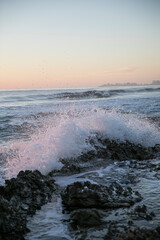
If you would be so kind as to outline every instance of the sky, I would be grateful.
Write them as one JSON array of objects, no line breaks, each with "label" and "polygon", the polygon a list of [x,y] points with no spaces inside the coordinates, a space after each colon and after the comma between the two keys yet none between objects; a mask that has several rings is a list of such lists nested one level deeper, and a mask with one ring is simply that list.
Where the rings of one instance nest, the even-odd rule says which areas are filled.
[{"label": "sky", "polygon": [[89,87],[96,87],[103,84],[110,84],[131,82],[135,82],[141,84],[150,83],[154,80],[160,79],[160,0],[0,0],[0,89],[24,89],[47,88],[66,88]]}]

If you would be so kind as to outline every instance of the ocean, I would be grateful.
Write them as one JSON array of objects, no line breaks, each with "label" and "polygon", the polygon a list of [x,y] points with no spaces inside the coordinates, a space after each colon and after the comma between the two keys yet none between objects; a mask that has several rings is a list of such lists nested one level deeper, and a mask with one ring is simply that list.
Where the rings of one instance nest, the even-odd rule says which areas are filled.
[{"label": "ocean", "polygon": [[[49,89],[0,91],[0,185],[4,184],[5,180],[16,176],[21,170],[33,170],[37,169],[45,175],[52,170],[60,170],[64,164],[59,159],[74,159],[90,151],[94,150],[95,146],[91,144],[90,139],[95,139],[99,136],[105,138],[121,143],[128,142],[141,145],[145,147],[153,147],[157,144],[160,144],[160,86],[148,85],[144,86],[115,86],[94,88],[68,89]],[[30,225],[31,233],[29,233],[27,239],[59,239],[60,234],[65,239],[74,239],[69,236],[66,223],[64,225],[62,220],[68,215],[62,217],[62,209],[60,197],[45,206],[32,219]],[[120,177],[126,173],[126,168],[119,167],[115,162],[105,169],[105,174],[111,178]],[[78,178],[81,179],[81,175],[57,177],[56,182],[63,186],[73,182]],[[100,176],[103,172],[98,168],[97,172]],[[154,188],[157,187],[157,182],[154,182]],[[153,190],[152,187],[146,191]]]}]

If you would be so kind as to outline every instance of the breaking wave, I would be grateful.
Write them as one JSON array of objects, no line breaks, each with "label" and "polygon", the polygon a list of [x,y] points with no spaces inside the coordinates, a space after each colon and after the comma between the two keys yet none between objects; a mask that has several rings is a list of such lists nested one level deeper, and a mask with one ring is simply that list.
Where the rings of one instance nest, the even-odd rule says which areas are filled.
[{"label": "breaking wave", "polygon": [[9,93],[7,94],[9,95],[5,96],[2,95],[0,100],[2,105],[9,104],[13,105],[13,102],[18,101],[19,103],[20,104],[28,102],[41,101],[45,101],[58,100],[56,101],[63,100],[72,100],[93,99],[108,98],[119,95],[141,93],[158,92],[160,91],[160,87],[143,87],[145,86],[139,87],[119,87],[121,86],[113,88],[111,87],[101,87],[101,88],[85,90],[81,89],[75,89],[73,90],[69,89],[62,91],[64,90],[42,90],[36,91],[38,90],[23,91],[25,90],[18,91],[14,91],[14,95]]},{"label": "breaking wave", "polygon": [[118,95],[125,94],[133,93],[150,92],[159,92],[160,90],[160,88],[153,88],[149,87],[151,88],[128,88],[124,89],[119,88],[117,89],[113,89],[107,90],[109,89],[102,90],[98,90],[80,91],[76,90],[73,92],[72,90],[70,93],[70,91],[58,93],[52,93],[46,96],[47,95],[39,95],[38,98],[42,99],[46,98],[47,100],[58,99],[65,99],[72,100],[79,99],[77,100],[84,99],[92,99],[107,98]]},{"label": "breaking wave", "polygon": [[28,169],[32,170],[37,169],[43,173],[47,173],[53,169],[59,169],[63,166],[59,160],[63,158],[75,158],[91,150],[95,150],[93,145],[90,143],[89,139],[93,138],[95,139],[97,135],[104,139],[106,138],[117,141],[122,142],[128,141],[135,144],[140,144],[146,147],[153,146],[156,144],[160,144],[160,130],[155,125],[150,123],[146,120],[137,119],[134,115],[126,114],[122,114],[113,110],[111,111],[104,110],[97,108],[92,108],[91,110],[87,110],[80,112],[75,109],[64,112],[59,115],[54,115],[48,116],[48,118],[42,121],[41,127],[35,133],[30,136],[30,140],[24,140],[24,139],[13,141],[9,148],[5,147],[0,149],[3,152],[13,151],[12,153],[6,160],[5,167],[6,177],[9,178],[15,176],[19,171]]}]

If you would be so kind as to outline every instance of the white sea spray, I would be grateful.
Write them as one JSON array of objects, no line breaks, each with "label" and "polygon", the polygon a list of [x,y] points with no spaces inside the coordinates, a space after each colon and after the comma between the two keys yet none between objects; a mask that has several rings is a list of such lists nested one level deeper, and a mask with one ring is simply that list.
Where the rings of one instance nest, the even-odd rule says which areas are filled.
[{"label": "white sea spray", "polygon": [[138,119],[134,114],[122,114],[114,110],[109,111],[94,107],[91,109],[87,109],[80,111],[80,109],[72,108],[63,112],[60,114],[56,114],[42,120],[43,128],[40,128],[36,133],[32,135],[28,141],[20,140],[12,143],[10,147],[12,151],[16,150],[17,153],[7,159],[6,169],[7,177],[15,176],[19,171],[28,169],[32,170],[37,169],[43,173],[47,173],[53,169],[59,169],[63,166],[59,160],[63,158],[75,158],[86,152],[93,150],[94,146],[91,145],[88,139],[98,134],[103,138],[107,138],[121,142],[129,141],[135,144],[140,144],[146,147],[153,146],[160,143],[160,132],[154,125],[143,119]]}]

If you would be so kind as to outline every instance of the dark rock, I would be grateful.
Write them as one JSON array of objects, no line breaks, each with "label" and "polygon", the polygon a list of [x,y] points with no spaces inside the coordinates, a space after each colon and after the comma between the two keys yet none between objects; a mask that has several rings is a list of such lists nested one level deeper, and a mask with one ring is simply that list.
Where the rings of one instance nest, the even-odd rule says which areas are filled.
[{"label": "dark rock", "polygon": [[[157,153],[159,156],[160,150],[160,145],[156,145],[153,147],[145,147],[139,144],[134,144],[128,141],[124,142],[116,141],[114,140],[112,141],[108,139],[103,139],[101,136],[100,138],[97,136],[99,142],[105,147],[106,147],[106,150],[103,149],[105,148],[97,148],[97,150],[98,154],[102,153],[101,155],[105,154],[104,155],[103,157],[106,157],[115,160],[127,160],[131,159],[142,160],[151,159],[157,156]],[[106,153],[107,151],[107,155]]]},{"label": "dark rock", "polygon": [[63,166],[61,170],[61,174],[62,173],[66,174],[71,172],[74,173],[79,173],[81,171],[79,165],[78,167],[78,163],[77,165],[75,164],[68,164],[67,166],[67,164]]},{"label": "dark rock", "polygon": [[107,240],[159,240],[160,238],[160,234],[157,230],[153,230],[145,229],[135,228],[134,230],[128,229],[124,232],[118,232],[117,234],[117,229],[113,228],[115,230],[108,232],[104,239]]},{"label": "dark rock", "polygon": [[148,221],[153,220],[151,219],[155,216],[154,212],[151,212],[149,213],[146,206],[145,205],[141,206],[137,205],[139,206],[134,207],[136,208],[134,209],[128,213],[128,214],[133,218],[131,219],[138,220],[144,219]]},{"label": "dark rock", "polygon": [[72,184],[67,186],[65,190],[61,193],[62,198],[62,202],[66,207],[71,208],[98,208],[103,209],[124,207],[128,207],[132,205],[136,202],[141,200],[142,198],[141,197],[136,195],[134,191],[133,192],[131,188],[124,188],[120,185],[117,183],[113,183],[108,187],[101,185],[93,184],[87,181],[88,182],[81,183],[83,182],[76,182]]},{"label": "dark rock", "polygon": [[48,202],[51,197],[52,193],[55,189],[54,180],[49,176],[43,176],[40,172],[36,170],[32,172],[28,170],[24,172],[22,170],[17,176],[17,178],[13,178],[5,181],[5,186],[1,186],[0,191],[1,189],[0,196],[0,239],[10,239],[14,240],[24,239],[23,236],[28,230],[26,226],[27,222],[27,215],[31,215],[35,214],[36,210],[41,208],[42,205]]},{"label": "dark rock", "polygon": [[16,208],[11,205],[10,202],[2,197],[1,196],[0,203],[0,239],[23,239],[23,234],[24,234],[29,231],[26,226],[27,221],[26,216],[26,214],[20,211],[21,209],[17,206]]},{"label": "dark rock", "polygon": [[72,211],[70,218],[73,222],[72,225],[73,227],[73,223],[75,226],[79,225],[85,227],[95,226],[100,225],[103,223],[103,217],[105,216],[103,211],[96,209],[80,209]]},{"label": "dark rock", "polygon": [[160,233],[160,227],[159,225],[156,229],[157,232]]},{"label": "dark rock", "polygon": [[136,212],[139,212],[146,213],[147,209],[146,205],[142,205],[144,206],[137,206],[135,209]]},{"label": "dark rock", "polygon": [[[113,140],[105,139],[97,134],[97,136],[93,138],[89,139],[89,143],[92,145],[95,150],[90,151],[81,155],[81,156],[75,158],[67,159],[63,159],[59,160],[63,163],[63,168],[58,172],[63,174],[70,173],[78,173],[84,170],[85,169],[84,164],[84,163],[88,163],[86,169],[89,166],[93,168],[96,167],[96,166],[98,162],[94,160],[100,159],[121,161],[128,160],[133,160],[133,159],[141,161],[144,160],[152,159],[158,157],[160,157],[160,145],[158,145],[158,144],[153,147],[145,147],[139,144],[135,144],[128,141],[124,142],[121,142],[117,140]],[[136,166],[136,161],[135,164],[132,164],[132,167]],[[140,166],[143,167],[145,166]]]},{"label": "dark rock", "polygon": [[133,221],[129,220],[128,223],[128,225],[133,225]]}]

